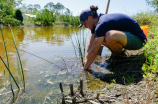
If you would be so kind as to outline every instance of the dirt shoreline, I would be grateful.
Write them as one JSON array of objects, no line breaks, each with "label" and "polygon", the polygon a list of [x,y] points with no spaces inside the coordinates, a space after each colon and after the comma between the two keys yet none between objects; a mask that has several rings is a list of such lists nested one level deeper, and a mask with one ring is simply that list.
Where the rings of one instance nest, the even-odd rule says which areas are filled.
[{"label": "dirt shoreline", "polygon": [[[158,82],[155,80],[149,79],[145,79],[143,78],[143,74],[142,67],[145,61],[145,59],[142,59],[143,54],[144,55],[142,50],[137,50],[139,51],[127,51],[128,55],[127,58],[124,59],[124,61],[120,61],[118,62],[114,61],[111,68],[108,69],[113,72],[119,74],[119,76],[115,77],[116,76],[112,77],[106,78],[108,77],[102,78],[95,76],[93,77],[97,78],[102,79],[100,80],[107,82],[107,80],[110,84],[105,86],[104,89],[100,90],[94,91],[83,90],[84,94],[84,98],[79,92],[81,91],[77,91],[73,97],[69,96],[71,95],[66,95],[65,98],[66,104],[72,104],[74,100],[71,100],[75,98],[75,102],[79,104],[158,104]],[[101,57],[107,59],[108,58],[106,55],[105,57]]]}]

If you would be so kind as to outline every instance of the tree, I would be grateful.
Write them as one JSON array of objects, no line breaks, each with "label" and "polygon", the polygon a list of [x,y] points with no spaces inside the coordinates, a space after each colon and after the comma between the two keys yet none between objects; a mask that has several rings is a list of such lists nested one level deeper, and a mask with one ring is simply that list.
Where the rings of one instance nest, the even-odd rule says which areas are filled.
[{"label": "tree", "polygon": [[17,9],[15,13],[15,18],[21,22],[22,24],[23,18],[21,10]]},{"label": "tree", "polygon": [[41,6],[38,4],[34,4],[34,9],[39,10],[41,9]]},{"label": "tree", "polygon": [[[15,5],[14,7],[14,1],[11,1],[7,0],[5,1],[6,0],[0,2],[0,8],[3,12],[5,17],[7,15],[12,15],[13,17],[14,13],[14,9]],[[8,1],[8,2],[7,3],[7,1]]]},{"label": "tree", "polygon": [[19,8],[22,12],[27,13],[27,8],[26,4],[21,4],[23,5]]},{"label": "tree", "polygon": [[17,6],[18,6],[22,4],[22,0],[11,0],[14,1],[16,7]]},{"label": "tree", "polygon": [[154,8],[155,8],[155,11],[158,12],[158,0],[146,0],[148,5],[149,5]]},{"label": "tree", "polygon": [[59,13],[59,11],[65,9],[65,8],[62,4],[58,2],[55,6],[54,4],[55,12],[55,13]]},{"label": "tree", "polygon": [[54,3],[52,2],[47,3],[44,7],[44,8],[49,10],[50,11],[54,10]]},{"label": "tree", "polygon": [[50,26],[53,25],[54,20],[55,22],[54,17],[54,12],[52,11],[47,10],[49,9],[43,9],[43,11],[42,9],[40,14],[39,12],[34,20],[34,22],[38,22],[36,23],[40,22],[42,25],[46,26]]},{"label": "tree", "polygon": [[71,15],[71,13],[69,9],[67,7],[65,13],[67,15]]},{"label": "tree", "polygon": [[17,26],[20,25],[20,21],[16,19],[15,18],[15,8],[19,5],[20,5],[22,0],[0,0],[0,12],[1,10],[0,16],[1,20],[0,23],[2,23],[4,25],[8,25],[9,24],[13,26]]},{"label": "tree", "polygon": [[33,5],[31,4],[30,3],[27,7],[27,9],[31,12],[33,12]]}]

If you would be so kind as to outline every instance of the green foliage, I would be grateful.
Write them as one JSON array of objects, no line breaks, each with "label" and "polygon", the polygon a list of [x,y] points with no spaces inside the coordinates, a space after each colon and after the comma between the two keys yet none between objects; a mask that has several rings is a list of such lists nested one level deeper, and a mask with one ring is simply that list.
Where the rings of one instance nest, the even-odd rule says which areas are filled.
[{"label": "green foliage", "polygon": [[61,22],[65,25],[70,25],[74,26],[79,25],[79,17],[77,16],[75,17],[67,15],[61,15],[60,18],[61,18]]},{"label": "green foliage", "polygon": [[158,26],[157,28],[158,24],[158,15],[154,15],[156,14],[153,12],[146,12],[144,13],[139,13],[135,16],[134,17],[135,21],[136,19],[140,25],[147,25],[149,26],[148,37],[148,41],[146,45],[144,47],[144,53],[146,62],[143,66],[143,70],[145,74],[144,75],[145,78],[149,78],[154,79],[156,76],[157,78],[158,71],[157,66],[158,68],[158,54],[157,56],[158,50]]},{"label": "green foliage", "polygon": [[158,11],[158,1],[156,0],[146,0],[147,4],[156,9],[155,10],[157,13]]},{"label": "green foliage", "polygon": [[[67,7],[65,10],[65,8],[62,4],[58,2],[56,5],[52,2],[47,3],[44,7],[46,9],[40,10],[41,8],[39,4],[34,4],[36,5],[29,4],[28,6],[24,5],[17,10],[15,12],[15,6],[21,3],[21,0],[16,0],[9,1],[11,0],[8,0],[0,2],[0,23],[6,25],[8,25],[8,23],[14,26],[19,26],[23,21],[22,12],[31,14],[36,15],[36,18],[26,18],[24,22],[25,23],[34,23],[39,25],[48,26],[59,25],[70,26],[68,25],[74,26],[78,26],[80,22],[79,21],[79,17],[77,16],[72,16],[70,11]],[[15,17],[16,19],[12,18]],[[64,13],[62,12],[65,11]],[[17,21],[18,20],[20,21]]]},{"label": "green foliage", "polygon": [[17,9],[15,13],[15,18],[21,22],[22,24],[23,18],[21,10]]},{"label": "green foliage", "polygon": [[106,86],[108,90],[109,89],[110,89],[114,87],[114,83],[112,83]]},{"label": "green foliage", "polygon": [[123,79],[125,84],[129,84],[134,82],[135,78],[135,74],[130,75],[132,76],[124,76]]},{"label": "green foliage", "polygon": [[3,16],[2,23],[2,24],[7,26],[9,24],[13,26],[19,26],[20,25],[20,21],[16,19],[9,15],[8,15],[4,17]]},{"label": "green foliage", "polygon": [[10,2],[7,3],[6,1],[2,1],[1,3],[0,1],[0,8],[3,12],[3,16],[10,15],[14,15],[14,6],[10,4],[12,3]]},{"label": "green foliage", "polygon": [[17,5],[22,2],[20,1],[22,0],[2,0],[0,3],[0,23],[4,25],[6,25],[10,24],[14,26],[16,26],[20,25],[20,21],[19,21],[14,18],[13,19],[15,12],[14,13],[15,9],[14,9],[16,5]]},{"label": "green foliage", "polygon": [[52,2],[47,3],[44,7],[44,8],[50,10],[48,11],[52,11],[54,8],[54,3]]},{"label": "green foliage", "polygon": [[49,26],[53,25],[54,19],[54,12],[52,11],[47,10],[49,9],[45,9],[41,11],[43,12],[42,13],[38,13],[35,19],[33,19],[34,23],[40,23],[40,24],[45,26]]},{"label": "green foliage", "polygon": [[154,12],[143,12],[139,13],[135,14],[137,15],[131,16],[141,25],[152,25],[154,21],[152,20],[156,20],[154,19],[158,18],[158,16],[156,16]]},{"label": "green foliage", "polygon": [[60,13],[61,10],[65,9],[65,8],[62,4],[58,2],[55,6],[54,4],[54,9],[55,13]]},{"label": "green foliage", "polygon": [[30,3],[27,7],[27,8],[29,12],[33,12],[33,5],[31,4]]},{"label": "green foliage", "polygon": [[55,24],[56,25],[62,25],[67,26],[71,25],[74,26],[79,25],[79,20],[78,18],[80,17],[76,16],[76,17],[69,15],[61,15],[60,13],[56,13],[55,15],[54,11],[50,11],[47,9],[43,9],[42,12],[38,12],[36,15],[36,18],[32,19],[34,23],[46,26],[51,26]]},{"label": "green foliage", "polygon": [[34,4],[34,9],[39,10],[41,9],[41,6],[38,4]]}]

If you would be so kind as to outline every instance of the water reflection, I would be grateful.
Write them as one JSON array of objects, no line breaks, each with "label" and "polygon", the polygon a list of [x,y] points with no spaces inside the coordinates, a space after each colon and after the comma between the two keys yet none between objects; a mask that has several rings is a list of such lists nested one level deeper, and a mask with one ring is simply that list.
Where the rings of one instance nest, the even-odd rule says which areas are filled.
[{"label": "water reflection", "polygon": [[68,41],[69,39],[69,35],[73,33],[74,31],[77,32],[79,31],[79,28],[75,27],[25,27],[24,31],[25,33],[25,39],[28,40],[32,40],[32,42],[42,42],[46,41],[48,44],[52,44],[59,45],[59,46],[63,44],[65,42],[63,41]]}]

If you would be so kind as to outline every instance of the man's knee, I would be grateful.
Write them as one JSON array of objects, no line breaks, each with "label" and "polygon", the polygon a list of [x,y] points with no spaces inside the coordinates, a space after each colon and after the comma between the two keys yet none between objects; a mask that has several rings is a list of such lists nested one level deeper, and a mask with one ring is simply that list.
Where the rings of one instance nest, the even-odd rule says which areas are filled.
[{"label": "man's knee", "polygon": [[116,40],[116,35],[118,33],[114,30],[109,30],[108,32],[107,30],[105,37],[105,41],[108,43],[112,41]]},{"label": "man's knee", "polygon": [[120,43],[124,46],[127,44],[127,37],[125,33],[121,31],[113,30],[111,30],[107,32],[106,31],[105,40],[107,44]]}]

